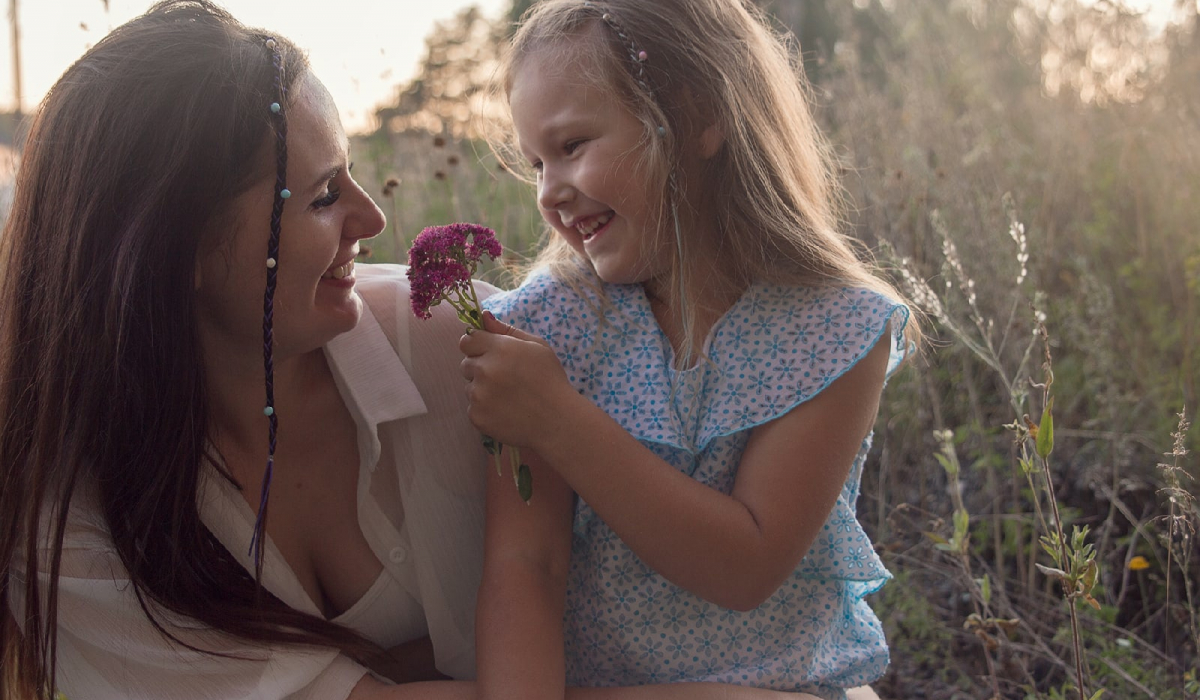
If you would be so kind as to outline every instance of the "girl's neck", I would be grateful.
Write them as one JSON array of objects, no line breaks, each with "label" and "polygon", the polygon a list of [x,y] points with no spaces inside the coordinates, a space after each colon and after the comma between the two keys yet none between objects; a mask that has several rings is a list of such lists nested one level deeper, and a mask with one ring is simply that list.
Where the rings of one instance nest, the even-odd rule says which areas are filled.
[{"label": "girl's neck", "polygon": [[[682,304],[677,300],[678,294],[671,294],[666,291],[666,281],[654,279],[643,283],[643,288],[658,325],[670,343],[676,358],[692,357],[690,364],[694,364],[712,328],[737,301],[745,290],[734,285],[720,283],[720,277],[714,275],[711,282],[700,285],[693,297]],[[691,316],[693,324],[689,334],[685,324],[685,313]]]}]

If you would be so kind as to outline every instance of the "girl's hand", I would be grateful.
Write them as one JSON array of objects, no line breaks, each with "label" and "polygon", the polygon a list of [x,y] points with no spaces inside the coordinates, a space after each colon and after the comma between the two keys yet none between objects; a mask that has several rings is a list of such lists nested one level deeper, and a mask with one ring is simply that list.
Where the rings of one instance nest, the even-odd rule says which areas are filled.
[{"label": "girl's hand", "polygon": [[478,430],[504,444],[536,449],[536,443],[569,402],[582,398],[573,389],[556,355],[544,340],[499,321],[489,312],[483,312],[484,330],[468,332],[460,340],[459,346],[465,357],[461,364],[463,376],[467,379],[468,417]]}]

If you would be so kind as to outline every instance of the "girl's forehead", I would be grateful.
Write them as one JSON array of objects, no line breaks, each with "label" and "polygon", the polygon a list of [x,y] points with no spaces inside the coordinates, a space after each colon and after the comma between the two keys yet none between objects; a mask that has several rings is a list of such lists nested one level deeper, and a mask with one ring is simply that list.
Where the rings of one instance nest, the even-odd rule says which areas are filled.
[{"label": "girl's forehead", "polygon": [[598,23],[590,23],[573,32],[532,41],[522,48],[512,63],[508,78],[509,91],[520,75],[532,66],[537,66],[536,70],[547,76],[561,74],[588,83],[593,87],[612,90],[611,60],[610,49],[602,35],[603,27]]}]

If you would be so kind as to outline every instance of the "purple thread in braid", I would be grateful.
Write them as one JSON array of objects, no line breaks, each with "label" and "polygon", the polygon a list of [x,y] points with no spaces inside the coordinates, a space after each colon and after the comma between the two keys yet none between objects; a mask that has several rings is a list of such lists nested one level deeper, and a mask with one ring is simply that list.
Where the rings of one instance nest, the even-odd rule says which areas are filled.
[{"label": "purple thread in braid", "polygon": [[268,245],[267,258],[276,261],[276,265],[268,265],[264,301],[263,328],[263,352],[265,376],[266,406],[265,410],[269,423],[269,454],[261,488],[260,501],[249,549],[250,555],[255,563],[256,579],[261,580],[265,527],[277,439],[278,417],[274,409],[273,340],[273,301],[278,270],[281,219],[285,198],[282,194],[286,187],[287,151],[286,89],[284,85],[284,68],[282,58],[273,39],[267,39],[267,47],[271,51],[275,73],[274,84],[279,111],[271,110],[272,127],[276,137],[276,149],[277,171]]}]

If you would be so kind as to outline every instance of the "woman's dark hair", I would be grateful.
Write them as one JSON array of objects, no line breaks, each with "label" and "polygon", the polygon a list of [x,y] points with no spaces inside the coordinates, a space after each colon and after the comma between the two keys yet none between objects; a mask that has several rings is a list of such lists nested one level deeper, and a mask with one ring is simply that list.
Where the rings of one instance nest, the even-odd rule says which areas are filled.
[{"label": "woman's dark hair", "polygon": [[[266,33],[245,27],[209,0],[166,0],[108,35],[65,72],[46,97],[30,126],[9,218],[0,239],[0,565],[0,684],[20,697],[52,697],[55,672],[58,578],[67,513],[72,498],[86,492],[96,504],[146,615],[165,635],[184,645],[154,610],[169,610],[246,640],[334,646],[362,660],[379,651],[348,629],[291,609],[265,591],[201,523],[197,501],[199,477],[212,452],[206,441],[208,401],[196,320],[195,263],[204,233],[231,224],[232,201],[252,184],[275,174],[270,104],[278,99],[277,71]],[[306,58],[293,44],[275,35],[287,89],[307,71]],[[9,595],[25,602],[21,631],[8,608]],[[38,572],[49,576],[49,594],[39,592]]]}]

